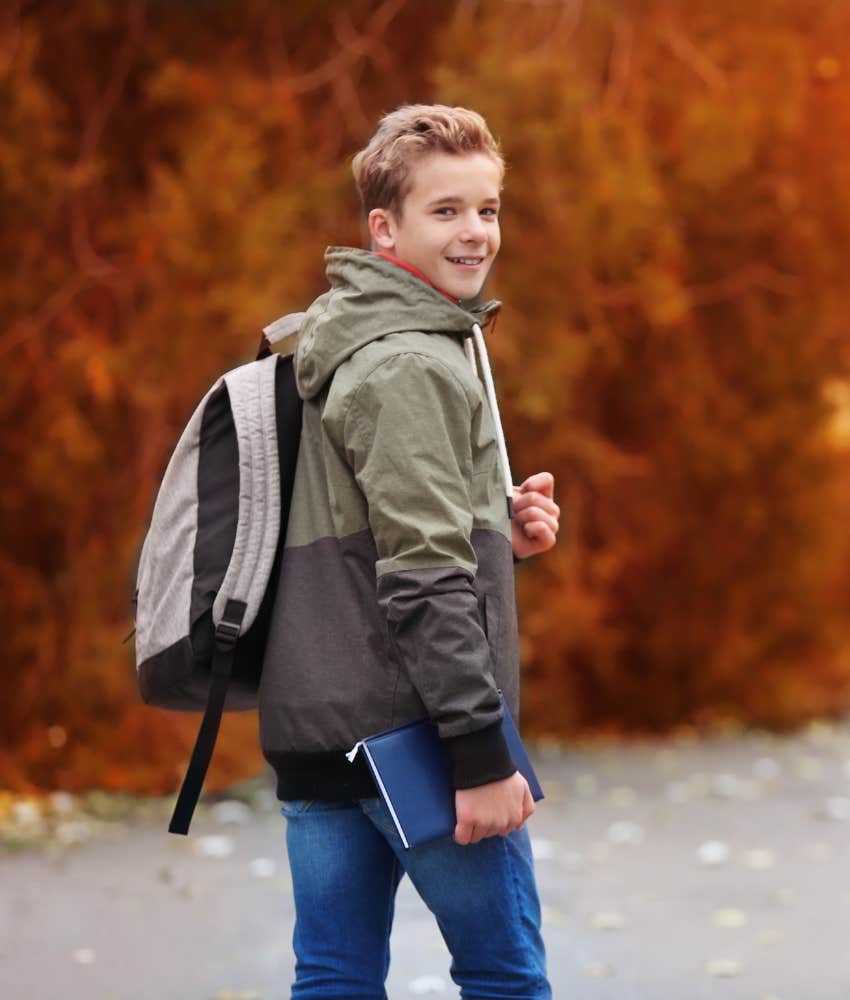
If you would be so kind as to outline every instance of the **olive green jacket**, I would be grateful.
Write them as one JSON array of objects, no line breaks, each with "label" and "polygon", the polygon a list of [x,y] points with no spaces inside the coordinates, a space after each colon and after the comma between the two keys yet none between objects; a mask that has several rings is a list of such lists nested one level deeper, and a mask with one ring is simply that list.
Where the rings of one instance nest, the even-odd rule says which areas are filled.
[{"label": "olive green jacket", "polygon": [[428,715],[436,724],[453,761],[456,787],[471,787],[507,776],[514,770],[501,736],[499,689],[515,718],[518,711],[518,642],[505,464],[500,464],[496,425],[485,390],[463,346],[476,323],[483,324],[498,303],[469,312],[412,274],[369,251],[330,247],[325,255],[330,288],[307,311],[298,336],[295,360],[297,386],[304,403],[299,459],[260,691],[261,743],[278,774],[280,798],[333,798],[368,794],[372,782],[343,756],[361,738]]}]

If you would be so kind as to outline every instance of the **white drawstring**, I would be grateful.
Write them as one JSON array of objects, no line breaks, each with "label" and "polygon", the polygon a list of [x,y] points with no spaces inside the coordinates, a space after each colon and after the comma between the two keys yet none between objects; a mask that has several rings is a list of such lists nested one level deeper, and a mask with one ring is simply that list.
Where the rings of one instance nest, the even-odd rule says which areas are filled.
[{"label": "white drawstring", "polygon": [[[473,326],[473,334],[481,360],[482,369],[486,392],[496,428],[498,450],[504,479],[509,518],[513,518],[513,482],[507,452],[489,360],[487,349],[480,326],[476,322]],[[470,338],[465,338],[464,343],[464,349],[474,375],[478,375],[474,349]]]},{"label": "white drawstring", "polygon": [[468,337],[464,339],[464,349],[469,363],[473,373],[477,378],[478,372],[473,341],[472,339]]}]

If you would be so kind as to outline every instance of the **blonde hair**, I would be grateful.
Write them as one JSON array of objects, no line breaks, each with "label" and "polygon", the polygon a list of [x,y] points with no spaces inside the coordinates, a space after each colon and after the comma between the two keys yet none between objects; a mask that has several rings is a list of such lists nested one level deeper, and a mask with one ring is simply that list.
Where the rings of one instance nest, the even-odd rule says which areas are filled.
[{"label": "blonde hair", "polygon": [[374,208],[388,209],[400,216],[403,199],[410,190],[409,181],[412,163],[421,156],[437,151],[455,154],[482,153],[493,157],[504,176],[504,162],[498,144],[481,115],[469,109],[439,105],[409,105],[398,108],[383,117],[367,146],[353,157],[352,168],[365,216]]}]

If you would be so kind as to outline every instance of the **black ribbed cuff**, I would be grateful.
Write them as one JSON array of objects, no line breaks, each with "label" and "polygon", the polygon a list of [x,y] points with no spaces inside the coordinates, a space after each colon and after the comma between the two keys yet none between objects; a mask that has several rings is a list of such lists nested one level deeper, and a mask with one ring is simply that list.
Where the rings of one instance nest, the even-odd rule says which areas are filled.
[{"label": "black ribbed cuff", "polygon": [[510,753],[502,732],[502,722],[500,720],[482,729],[468,734],[443,739],[443,743],[451,759],[454,785],[456,789],[472,788],[510,777],[517,769],[511,758]]}]

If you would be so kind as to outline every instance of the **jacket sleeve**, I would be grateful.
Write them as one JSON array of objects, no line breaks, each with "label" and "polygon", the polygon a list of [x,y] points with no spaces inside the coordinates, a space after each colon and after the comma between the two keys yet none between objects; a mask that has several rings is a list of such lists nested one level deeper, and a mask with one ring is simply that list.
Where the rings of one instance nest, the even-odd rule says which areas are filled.
[{"label": "jacket sleeve", "polygon": [[370,526],[377,546],[377,600],[385,614],[390,639],[451,756],[456,788],[472,787],[510,776],[515,770],[501,732],[502,711],[473,583],[478,565],[471,541],[473,519],[469,485],[472,473],[471,429],[473,404],[459,378],[441,361],[421,354],[407,353],[391,357],[376,367],[358,387],[345,420],[346,455],[368,504]]}]

